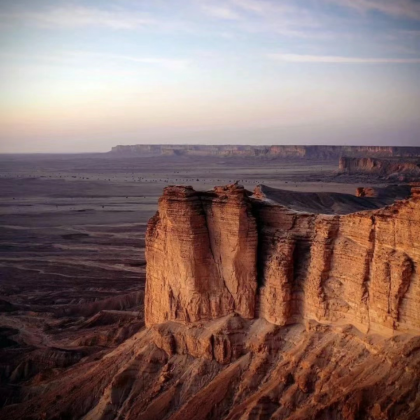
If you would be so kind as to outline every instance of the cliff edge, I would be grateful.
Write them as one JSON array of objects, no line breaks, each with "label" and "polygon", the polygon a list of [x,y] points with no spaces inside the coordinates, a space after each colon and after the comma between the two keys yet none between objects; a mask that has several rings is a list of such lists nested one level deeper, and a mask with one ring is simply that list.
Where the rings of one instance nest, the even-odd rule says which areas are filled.
[{"label": "cliff edge", "polygon": [[145,305],[146,326],[150,326],[169,321],[188,323],[215,320],[235,313],[246,319],[263,318],[276,326],[312,321],[334,324],[352,324],[362,331],[391,335],[395,332],[411,332],[420,330],[420,283],[418,273],[420,262],[420,189],[414,188],[411,197],[380,209],[361,211],[341,215],[296,211],[268,198],[259,187],[254,195],[236,184],[205,192],[194,191],[192,187],[174,186],[166,188],[159,202],[159,211],[149,222],[146,240],[147,274]]},{"label": "cliff edge", "polygon": [[420,179],[420,163],[418,160],[408,161],[379,159],[370,157],[369,158],[341,157],[339,161],[339,172],[352,175],[363,174],[376,175],[388,179],[396,179],[400,181],[415,181]]},{"label": "cliff edge", "polygon": [[367,419],[411,420],[420,418],[420,291],[418,270],[420,258],[420,191],[414,187],[410,196],[379,209],[379,197],[347,197],[292,193],[261,186],[251,193],[237,184],[202,192],[183,186],[167,187],[159,201],[159,210],[149,222],[146,241],[147,273],[145,312],[147,326],[111,350],[89,355],[67,370],[53,369],[42,377],[38,376],[22,389],[23,401],[0,409],[0,419],[171,420],[344,420]]},{"label": "cliff edge", "polygon": [[298,159],[333,160],[339,159],[341,156],[356,157],[361,157],[392,158],[397,157],[412,158],[416,158],[420,157],[420,147],[371,146],[337,146],[315,145],[311,146],[305,145],[300,146],[296,145],[264,145],[260,146],[244,145],[188,145],[157,144],[153,145],[143,144],[138,144],[134,145],[118,145],[112,148],[109,153],[116,156],[196,156],[231,157],[251,157]]}]

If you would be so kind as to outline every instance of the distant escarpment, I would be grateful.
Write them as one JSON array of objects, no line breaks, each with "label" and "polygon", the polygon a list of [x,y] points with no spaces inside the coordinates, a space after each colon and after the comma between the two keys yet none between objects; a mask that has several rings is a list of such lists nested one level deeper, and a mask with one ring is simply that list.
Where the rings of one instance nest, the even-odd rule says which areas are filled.
[{"label": "distant escarpment", "polygon": [[[321,195],[306,194],[300,198],[286,196],[291,193],[258,187],[254,196],[238,184],[225,187],[218,187],[209,192],[198,192],[189,187],[167,187],[159,202],[159,211],[149,222],[147,234],[147,279],[145,303],[145,319],[148,326],[173,321],[184,323],[207,322],[235,313],[246,319],[262,318],[276,325],[285,325],[314,320],[321,323],[352,324],[362,331],[391,335],[395,332],[420,331],[420,282],[418,271],[420,264],[420,204],[419,189],[414,187],[412,197],[376,210],[376,199],[335,194],[328,200]],[[281,204],[283,194],[301,208],[296,210]],[[335,206],[340,214],[325,214],[324,209]]]},{"label": "distant escarpment", "polygon": [[252,145],[155,145],[139,144],[137,145],[120,145],[113,147],[110,153],[117,156],[204,156],[227,157],[256,157],[279,158],[313,159],[326,160],[337,159],[342,156],[357,157],[379,157],[383,158],[398,157],[420,157],[420,147],[363,146],[308,146],[286,145],[250,146]]},{"label": "distant escarpment", "polygon": [[398,161],[370,158],[361,158],[341,157],[339,161],[339,172],[353,175],[362,174],[375,175],[389,179],[395,179],[401,181],[414,181],[420,179],[420,160],[416,161]]}]

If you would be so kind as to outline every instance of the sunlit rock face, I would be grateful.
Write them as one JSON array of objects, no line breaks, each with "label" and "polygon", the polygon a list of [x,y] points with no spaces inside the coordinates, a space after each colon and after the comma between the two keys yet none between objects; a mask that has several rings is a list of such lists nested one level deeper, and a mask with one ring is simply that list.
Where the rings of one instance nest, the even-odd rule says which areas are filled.
[{"label": "sunlit rock face", "polygon": [[345,215],[327,215],[293,211],[268,199],[260,189],[254,195],[237,185],[216,188],[209,192],[196,192],[190,187],[168,187],[159,201],[159,211],[149,222],[147,234],[147,277],[145,309],[146,322],[148,326],[169,321],[192,323],[220,318],[230,314],[237,314],[246,319],[263,318],[276,325],[286,325],[310,320],[339,324],[352,324],[364,332],[376,332],[387,336],[395,331],[412,331],[420,329],[420,284],[418,273],[420,262],[420,202],[418,189],[414,188],[411,197],[379,210],[358,212]]},{"label": "sunlit rock face", "polygon": [[190,187],[168,187],[159,201],[159,211],[150,221],[148,227],[146,257],[148,261],[147,269],[146,324],[150,325],[170,320],[184,322],[191,322],[219,318],[234,312],[245,318],[254,318],[257,281],[256,269],[257,245],[257,227],[248,193],[244,188],[234,185],[226,188],[216,188],[212,193],[197,193]]}]

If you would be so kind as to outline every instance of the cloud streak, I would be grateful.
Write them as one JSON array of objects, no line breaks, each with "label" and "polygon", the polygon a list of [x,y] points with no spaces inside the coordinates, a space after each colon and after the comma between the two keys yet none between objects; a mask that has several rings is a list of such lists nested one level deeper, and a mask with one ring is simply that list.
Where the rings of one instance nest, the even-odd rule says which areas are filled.
[{"label": "cloud streak", "polygon": [[209,5],[203,5],[203,9],[206,14],[212,17],[224,20],[240,20],[241,16],[236,12],[230,8],[225,6],[216,6],[207,4]]},{"label": "cloud streak", "polygon": [[155,20],[136,14],[121,10],[106,10],[76,6],[68,6],[66,7],[58,7],[49,9],[42,11],[22,11],[6,12],[0,13],[0,19],[3,23],[21,23],[35,25],[41,27],[59,27],[64,28],[87,27],[100,27],[109,28],[117,30],[131,30],[155,24]]},{"label": "cloud streak", "polygon": [[172,70],[182,70],[187,68],[190,64],[190,60],[182,59],[176,59],[157,57],[142,57],[123,55],[108,54],[104,53],[86,52],[72,52],[68,54],[74,57],[102,58],[116,62],[123,62],[123,61],[143,64],[154,65],[165,67]]},{"label": "cloud streak", "polygon": [[348,64],[407,64],[420,63],[420,58],[368,58],[356,57],[334,56],[308,55],[286,54],[278,54],[274,53],[272,54],[268,54],[268,58],[280,61],[298,63],[315,63]]},{"label": "cloud streak", "polygon": [[253,0],[231,0],[232,4],[241,9],[258,14],[264,14],[275,11],[278,11],[279,6],[273,6],[272,4],[265,1],[257,0],[259,1]]},{"label": "cloud streak", "polygon": [[32,65],[37,62],[42,62],[59,64],[67,66],[88,67],[86,61],[93,60],[96,64],[100,64],[104,61],[119,65],[123,67],[129,62],[137,64],[142,64],[161,67],[175,71],[184,70],[190,66],[192,60],[186,59],[176,59],[164,57],[146,57],[127,55],[112,54],[89,51],[65,51],[61,53],[46,55],[30,55],[16,54],[0,53],[0,59],[11,61],[29,62]]},{"label": "cloud streak", "polygon": [[353,9],[363,13],[374,11],[380,12],[387,15],[395,17],[406,18],[416,20],[420,20],[420,3],[415,0],[327,0],[327,2]]}]

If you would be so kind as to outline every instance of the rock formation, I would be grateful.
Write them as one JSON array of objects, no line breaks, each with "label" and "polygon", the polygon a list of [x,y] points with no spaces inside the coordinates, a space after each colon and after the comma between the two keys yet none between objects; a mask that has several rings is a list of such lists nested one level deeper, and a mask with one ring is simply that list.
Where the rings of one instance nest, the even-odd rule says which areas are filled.
[{"label": "rock formation", "polygon": [[167,187],[159,202],[159,210],[149,223],[147,234],[147,276],[145,310],[146,324],[150,326],[168,321],[191,323],[221,318],[229,314],[237,314],[246,319],[261,317],[276,325],[284,325],[313,320],[323,323],[351,324],[363,331],[391,335],[395,332],[420,331],[420,284],[417,268],[420,264],[420,201],[415,187],[412,197],[381,209],[338,215],[329,215],[295,211],[268,199],[259,188],[254,197],[240,186],[232,185],[227,187],[219,187],[210,192],[196,192],[190,187]]},{"label": "rock formation", "polygon": [[252,157],[285,158],[300,159],[337,160],[342,156],[355,157],[378,157],[382,158],[401,157],[420,157],[420,147],[357,146],[304,146],[286,145],[282,146],[278,145],[266,146],[230,145],[155,145],[139,144],[137,145],[119,145],[112,148],[111,153],[117,156],[203,156],[230,157]]},{"label": "rock formation", "polygon": [[352,175],[363,174],[375,175],[387,178],[393,178],[402,181],[414,181],[420,179],[420,161],[402,161],[400,160],[396,161],[372,158],[372,157],[367,158],[341,157],[339,161],[339,172]]},{"label": "rock formation", "polygon": [[[261,186],[252,195],[237,184],[205,192],[194,191],[191,187],[167,187],[160,199],[158,213],[149,221],[146,240],[147,274],[145,313],[147,327],[139,330],[113,349],[91,355],[78,352],[54,351],[47,356],[56,361],[51,370],[28,380],[25,387],[18,390],[20,404],[9,404],[0,410],[0,419],[36,420],[40,419],[129,420],[325,420],[330,419],[411,420],[420,418],[420,283],[418,273],[420,258],[420,188],[414,188],[410,197],[380,209],[351,212],[351,200],[345,199],[342,214],[324,214],[327,203],[338,204],[339,196],[328,202],[324,196],[295,196],[301,211],[284,206],[291,196],[282,199],[282,192]],[[365,202],[378,204],[376,197],[359,197],[354,203],[356,209]],[[28,363],[16,370],[16,377],[31,373],[32,364]],[[87,323],[103,322],[94,316]],[[316,204],[306,203],[306,212],[304,199],[316,200]]]},{"label": "rock formation", "polygon": [[226,188],[216,188],[214,192],[201,194],[196,192],[190,187],[166,187],[163,197],[159,201],[159,211],[148,224],[146,257],[148,261],[147,268],[148,283],[145,304],[146,324],[149,325],[171,320],[190,322],[220,318],[234,311],[245,318],[253,318],[255,309],[257,232],[256,221],[245,189],[234,186]]},{"label": "rock formation", "polygon": [[24,402],[7,406],[0,413],[0,418],[9,420],[66,419],[104,420],[108,419],[143,420],[220,420],[308,420],[331,419],[413,420],[419,418],[420,408],[418,367],[420,362],[420,337],[403,335],[388,339],[377,336],[365,336],[350,326],[334,327],[311,322],[280,328],[261,319],[248,320],[232,315],[216,321],[207,322],[205,326],[195,325],[185,326],[177,322],[167,322],[139,332],[98,361],[90,359],[51,379],[49,385],[35,383]]},{"label": "rock formation", "polygon": [[359,197],[375,197],[377,196],[377,192],[374,188],[368,187],[358,187],[356,190],[356,196]]}]

